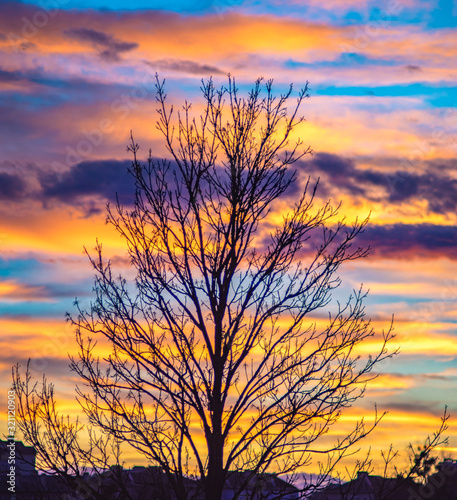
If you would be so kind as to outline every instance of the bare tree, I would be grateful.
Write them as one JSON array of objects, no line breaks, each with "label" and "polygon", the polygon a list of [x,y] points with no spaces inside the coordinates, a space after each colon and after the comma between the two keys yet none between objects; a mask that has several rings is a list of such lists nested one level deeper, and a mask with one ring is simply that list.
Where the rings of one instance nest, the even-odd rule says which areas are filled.
[{"label": "bare tree", "polygon": [[[44,376],[41,383],[33,382],[29,362],[23,377],[19,365],[13,366],[13,388],[15,392],[17,404],[16,409],[17,426],[25,441],[35,448],[37,455],[34,465],[37,470],[46,474],[60,478],[62,489],[66,489],[69,494],[76,494],[77,498],[106,500],[106,494],[101,487],[109,479],[126,500],[131,498],[125,486],[120,459],[121,452],[119,444],[112,435],[97,435],[92,428],[86,426],[77,419],[74,423],[69,416],[65,417],[59,414],[55,399],[53,384],[49,384]],[[48,499],[48,492],[43,491],[43,497]]]},{"label": "bare tree", "polygon": [[435,471],[440,457],[436,455],[436,449],[448,444],[448,437],[443,436],[448,428],[448,421],[450,417],[446,405],[441,420],[441,425],[431,436],[429,435],[422,444],[417,445],[409,444],[408,448],[409,470],[400,473],[401,477],[412,478],[419,483],[426,483],[430,475]]},{"label": "bare tree", "polygon": [[[136,278],[133,283],[114,274],[110,263],[103,259],[101,245],[97,245],[95,257],[88,254],[96,274],[94,302],[87,309],[77,303],[78,315],[70,318],[76,328],[79,354],[70,364],[86,385],[78,389],[79,400],[92,424],[117,441],[124,441],[165,471],[177,498],[186,499],[198,494],[187,487],[186,477],[194,475],[206,500],[219,500],[229,474],[245,471],[234,495],[236,500],[257,473],[294,474],[320,455],[322,479],[347,452],[379,422],[378,414],[370,427],[360,421],[349,434],[333,443],[321,438],[338,422],[341,412],[362,397],[375,365],[387,357],[386,342],[392,337],[391,329],[383,333],[380,350],[364,360],[357,355],[357,345],[375,334],[364,312],[362,288],[341,304],[332,302],[332,293],[341,283],[338,273],[343,263],[365,257],[368,251],[353,244],[368,219],[347,224],[330,202],[318,202],[315,188],[308,179],[298,200],[273,228],[270,215],[281,200],[291,198],[288,189],[302,181],[291,166],[311,150],[299,142],[290,146],[291,134],[302,120],[298,113],[307,95],[307,86],[298,93],[297,102],[288,110],[293,88],[276,98],[271,83],[258,80],[246,98],[241,97],[233,79],[229,77],[227,86],[216,89],[211,79],[201,85],[205,104],[202,114],[196,119],[188,102],[178,114],[167,102],[163,81],[157,78],[158,128],[162,134],[171,160],[155,160],[150,152],[146,165],[141,163],[133,136],[128,150],[134,155],[131,171],[137,185],[132,207],[108,206],[108,220],[125,239]],[[101,357],[96,341],[110,344],[110,356]],[[325,323],[315,320],[320,310],[328,311]]]},{"label": "bare tree", "polygon": [[[449,413],[446,406],[439,426],[432,435],[428,435],[422,443],[418,445],[408,444],[407,451],[409,465],[405,466],[404,459],[402,462],[400,452],[391,443],[388,449],[381,450],[382,466],[379,475],[371,475],[374,470],[372,463],[371,451],[361,460],[356,460],[352,470],[346,469],[344,479],[340,473],[338,478],[334,478],[325,490],[312,496],[311,500],[327,499],[327,494],[333,498],[337,493],[341,500],[349,500],[355,498],[359,495],[371,495],[372,500],[392,500],[409,497],[411,492],[418,491],[419,485],[426,485],[431,474],[439,469],[442,464],[438,464],[439,458],[436,454],[440,447],[448,444],[448,438],[444,436],[448,428]],[[363,481],[364,477],[369,478],[368,484],[372,491],[367,491],[367,484]],[[428,497],[432,495],[435,488],[432,486],[431,492]]]}]

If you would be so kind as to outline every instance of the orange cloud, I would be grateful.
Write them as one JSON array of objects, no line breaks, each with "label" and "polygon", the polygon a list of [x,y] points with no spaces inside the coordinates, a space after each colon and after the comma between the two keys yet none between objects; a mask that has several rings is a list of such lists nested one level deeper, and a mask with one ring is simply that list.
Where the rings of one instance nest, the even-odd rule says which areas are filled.
[{"label": "orange cloud", "polygon": [[6,281],[0,281],[0,302],[22,302],[27,301],[42,302],[46,302],[50,300],[46,295],[45,290],[43,286],[35,286],[20,284],[11,279]]},{"label": "orange cloud", "polygon": [[3,236],[0,240],[0,250],[3,255],[14,255],[28,253],[33,249],[34,252],[44,252],[52,254],[67,254],[82,255],[84,244],[90,249],[94,246],[97,238],[105,244],[107,253],[124,253],[125,245],[112,227],[105,224],[105,215],[83,218],[84,214],[75,209],[70,212],[56,208],[52,210],[40,210],[30,211],[26,218],[21,214],[16,217],[12,213],[0,218],[0,232]]}]

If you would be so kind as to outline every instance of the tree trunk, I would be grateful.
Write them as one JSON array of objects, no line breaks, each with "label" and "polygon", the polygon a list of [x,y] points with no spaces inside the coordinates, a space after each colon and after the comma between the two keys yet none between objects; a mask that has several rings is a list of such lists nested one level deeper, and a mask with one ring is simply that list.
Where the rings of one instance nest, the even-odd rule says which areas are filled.
[{"label": "tree trunk", "polygon": [[223,444],[221,435],[212,434],[209,453],[208,473],[205,488],[205,494],[206,500],[221,500],[225,480],[223,468]]},{"label": "tree trunk", "polygon": [[212,432],[208,439],[208,471],[205,490],[206,500],[221,500],[225,479],[223,463],[224,441],[222,434],[222,416],[223,412],[222,397],[222,365],[220,355],[220,336],[217,331],[215,345],[216,355],[214,366],[214,382],[212,398],[212,414],[211,418],[212,422]]}]

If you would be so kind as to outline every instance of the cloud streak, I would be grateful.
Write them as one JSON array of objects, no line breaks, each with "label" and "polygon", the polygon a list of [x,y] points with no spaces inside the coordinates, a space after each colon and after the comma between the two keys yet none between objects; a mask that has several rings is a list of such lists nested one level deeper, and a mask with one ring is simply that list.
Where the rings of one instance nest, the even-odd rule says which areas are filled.
[{"label": "cloud streak", "polygon": [[143,61],[149,66],[156,70],[166,70],[202,76],[222,75],[227,73],[217,67],[212,65],[204,64],[189,60],[163,59],[165,60],[151,61]]},{"label": "cloud streak", "polygon": [[119,62],[123,53],[131,51],[138,48],[139,44],[135,42],[127,42],[119,40],[109,34],[88,28],[73,28],[65,31],[65,34],[69,37],[82,42],[88,42],[98,50],[98,54],[100,58],[107,62]]},{"label": "cloud streak", "polygon": [[359,237],[358,242],[363,245],[371,247],[371,256],[378,258],[413,259],[418,258],[427,259],[445,257],[453,260],[457,260],[457,227],[453,226],[448,226],[428,224],[418,224],[414,225],[402,224],[394,224],[392,225],[369,225]]},{"label": "cloud streak", "polygon": [[302,163],[301,169],[304,173],[308,172],[317,177],[323,176],[323,186],[325,194],[343,190],[352,196],[395,205],[400,205],[417,201],[425,200],[429,211],[438,214],[453,213],[457,211],[457,180],[452,176],[452,172],[457,166],[457,161],[441,161],[437,160],[420,162],[423,166],[424,172],[407,171],[403,169],[404,159],[391,160],[383,167],[360,168],[357,163],[357,159],[349,159],[336,154],[319,152],[311,160]]},{"label": "cloud streak", "polygon": [[104,210],[106,201],[114,202],[118,199],[123,204],[131,204],[135,190],[133,178],[127,171],[132,161],[109,160],[105,161],[89,161],[80,163],[64,173],[54,172],[47,172],[39,174],[39,179],[42,191],[38,194],[45,204],[52,200],[65,204],[80,206],[86,210],[87,215],[94,213],[98,214]]}]

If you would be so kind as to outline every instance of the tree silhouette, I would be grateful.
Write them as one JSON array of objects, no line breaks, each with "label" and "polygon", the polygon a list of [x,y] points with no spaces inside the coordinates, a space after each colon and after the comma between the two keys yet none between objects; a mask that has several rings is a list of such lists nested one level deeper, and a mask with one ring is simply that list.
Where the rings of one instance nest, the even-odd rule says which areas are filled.
[{"label": "tree silhouette", "polygon": [[[370,451],[361,461],[357,460],[352,471],[346,470],[346,476],[345,481],[341,478],[332,481],[328,487],[333,493],[338,492],[340,500],[349,500],[357,497],[357,495],[369,494],[372,500],[394,500],[399,498],[414,497],[420,485],[427,485],[430,475],[442,466],[446,467],[445,462],[438,465],[439,457],[436,453],[441,446],[448,444],[448,438],[444,436],[448,428],[448,421],[450,416],[445,405],[440,424],[432,435],[428,435],[421,444],[414,446],[411,442],[407,448],[409,466],[405,466],[403,461],[402,469],[397,467],[401,454],[391,443],[388,449],[384,449],[380,451],[383,465],[380,471],[380,476],[370,476],[374,469]],[[332,496],[329,491],[324,491],[310,498],[313,500],[319,500],[327,497],[327,493]],[[368,479],[372,491],[366,492],[367,484],[363,481],[364,475]],[[434,485],[427,493],[429,498],[443,498],[433,496]]]},{"label": "tree silhouette", "polygon": [[[108,206],[108,220],[125,239],[136,276],[134,283],[114,274],[111,263],[105,261],[98,243],[95,256],[88,255],[95,271],[95,299],[88,309],[77,303],[78,317],[72,317],[80,354],[70,364],[85,384],[77,389],[79,400],[91,423],[116,441],[125,441],[165,472],[177,498],[186,499],[197,493],[187,491],[186,477],[194,475],[206,500],[219,500],[228,475],[243,471],[234,498],[238,498],[253,478],[268,472],[291,475],[310,463],[314,455],[326,457],[319,461],[323,479],[350,448],[374,428],[380,418],[377,414],[371,427],[360,420],[349,434],[333,443],[321,439],[340,417],[342,411],[360,399],[377,363],[388,356],[385,343],[392,337],[391,330],[384,332],[380,350],[364,360],[357,355],[357,345],[375,334],[364,312],[362,289],[356,291],[343,303],[332,301],[332,292],[342,283],[337,273],[343,263],[365,257],[368,250],[353,245],[368,219],[347,224],[330,202],[319,202],[309,178],[301,195],[282,218],[272,217],[290,196],[291,189],[302,181],[291,166],[311,150],[299,141],[290,147],[292,133],[302,120],[298,112],[308,94],[306,85],[289,112],[292,89],[275,98],[271,83],[258,80],[246,98],[241,97],[233,79],[218,90],[211,79],[201,84],[205,107],[197,119],[187,101],[179,113],[167,104],[164,82],[157,78],[158,123],[171,159],[156,160],[151,151],[145,165],[138,158],[139,147],[132,138],[128,149],[133,155],[131,172],[137,188],[131,207]],[[98,341],[110,346],[110,355],[100,354]],[[325,321],[317,316],[320,310],[327,311]]]},{"label": "tree silhouette", "polygon": [[[33,381],[29,362],[24,376],[21,376],[20,365],[13,366],[13,388],[15,392],[17,404],[16,409],[17,426],[22,433],[24,440],[34,447],[37,455],[36,469],[45,474],[59,477],[62,483],[58,485],[71,494],[76,494],[77,498],[103,500],[107,499],[106,491],[101,491],[101,485],[109,477],[110,481],[115,484],[125,500],[131,500],[119,465],[121,452],[119,444],[111,435],[98,435],[78,420],[71,421],[69,415],[65,418],[58,413],[53,384],[48,383],[45,376],[40,384]],[[41,498],[50,498],[44,490]],[[36,490],[36,498],[40,498]]]}]

